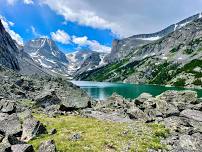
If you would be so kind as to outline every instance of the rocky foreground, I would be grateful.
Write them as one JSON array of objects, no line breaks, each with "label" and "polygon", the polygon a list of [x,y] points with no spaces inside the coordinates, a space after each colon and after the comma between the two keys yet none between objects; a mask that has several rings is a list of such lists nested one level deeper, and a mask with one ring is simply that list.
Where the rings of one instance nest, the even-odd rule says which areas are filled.
[{"label": "rocky foreground", "polygon": [[[90,98],[82,91],[77,87],[67,81],[57,78],[44,78],[36,76],[30,77],[22,76],[1,67],[0,72],[0,137],[0,152],[5,152],[9,151],[18,152],[30,152],[34,151],[45,152],[66,151],[148,151],[152,152],[156,151],[187,152],[200,152],[202,148],[202,102],[197,97],[197,93],[193,91],[167,91],[156,97],[146,93],[141,94],[138,98],[131,101],[127,100],[116,94],[113,95],[105,101],[94,101]],[[85,147],[83,149],[83,143],[85,143]]]}]

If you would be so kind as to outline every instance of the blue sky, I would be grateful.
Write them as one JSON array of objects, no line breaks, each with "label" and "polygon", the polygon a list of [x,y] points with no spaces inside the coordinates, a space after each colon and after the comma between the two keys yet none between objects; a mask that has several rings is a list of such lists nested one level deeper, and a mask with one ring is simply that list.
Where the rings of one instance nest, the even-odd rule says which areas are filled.
[{"label": "blue sky", "polygon": [[[21,1],[20,1],[16,3],[11,5],[12,4],[5,3],[2,5],[0,5],[0,15],[4,17],[9,21],[14,23],[14,25],[10,27],[11,29],[20,35],[23,39],[24,43],[29,40],[43,36],[47,36],[51,39],[51,32],[56,32],[58,29],[63,31],[69,35],[70,37],[74,36],[78,37],[82,37],[87,36],[89,40],[93,40],[97,41],[100,45],[105,45],[103,46],[111,47],[112,40],[117,37],[113,34],[112,34],[110,30],[104,29],[100,29],[92,28],[88,26],[78,25],[77,23],[73,22],[65,21],[64,17],[61,15],[56,14],[56,13],[47,6],[45,5],[40,5],[37,3],[28,5]],[[70,42],[67,44],[60,43],[59,41],[55,40],[60,49],[65,53],[73,51],[79,47],[80,46],[74,43],[75,42]],[[1,3],[4,0],[0,0]],[[35,33],[33,30],[34,27]]]},{"label": "blue sky", "polygon": [[169,25],[177,22],[185,18],[200,12],[202,11],[202,0],[191,0],[119,0],[104,0],[100,1],[96,0],[0,0],[0,14],[4,19],[7,24],[7,28],[13,37],[24,42],[38,37],[42,37],[46,36],[55,40],[60,49],[66,53],[74,51],[80,48],[87,47],[94,51],[109,52],[113,38],[118,38],[127,37],[136,34],[154,32],[160,30]]}]

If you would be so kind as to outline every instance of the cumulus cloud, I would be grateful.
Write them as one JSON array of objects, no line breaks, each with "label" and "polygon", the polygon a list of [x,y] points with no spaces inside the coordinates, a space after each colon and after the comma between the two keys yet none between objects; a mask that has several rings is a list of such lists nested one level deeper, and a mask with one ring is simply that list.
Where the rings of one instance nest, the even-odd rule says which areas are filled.
[{"label": "cumulus cloud", "polygon": [[15,40],[19,45],[23,45],[23,38],[17,33],[10,28],[15,25],[14,24],[14,23],[10,21],[9,21],[4,17],[0,16],[0,18],[5,29],[10,35],[14,41]]},{"label": "cumulus cloud", "polygon": [[7,0],[7,2],[9,5],[13,5],[18,2],[23,2],[24,4],[31,5],[29,4],[34,4],[34,1],[32,0]]},{"label": "cumulus cloud", "polygon": [[24,3],[27,4],[34,4],[33,0],[24,0]]},{"label": "cumulus cloud", "polygon": [[99,52],[110,53],[111,49],[110,47],[103,45],[98,42],[94,40],[88,40],[88,37],[87,36],[79,37],[73,36],[72,38],[72,42],[78,45],[80,46],[78,47],[86,46],[88,47],[93,51]]},{"label": "cumulus cloud", "polygon": [[87,41],[88,41],[88,37],[87,36],[79,37],[73,36],[72,38],[72,42],[75,42],[73,43],[83,46],[81,45],[86,45]]},{"label": "cumulus cloud", "polygon": [[147,33],[154,32],[162,29],[169,25],[174,23],[201,11],[202,0],[194,0],[194,4],[192,0],[56,0],[38,0],[43,4],[47,5],[58,14],[64,16],[65,20],[70,21],[76,22],[79,24],[101,29],[110,29],[113,33],[118,34],[122,36],[130,36],[134,34]]},{"label": "cumulus cloud", "polygon": [[[42,4],[47,4],[50,8],[58,13],[58,14],[63,15],[65,19],[69,21],[76,22],[81,25],[89,26],[94,28],[105,29],[110,29],[115,33],[117,34],[119,32],[115,29],[121,28],[117,24],[109,21],[99,16],[94,12],[85,8],[86,5],[84,3],[86,2],[82,1],[79,0],[79,5],[79,6],[76,5],[77,3],[74,2],[69,0],[57,0],[59,1],[51,0],[41,0]],[[81,7],[83,3],[84,8],[79,7],[80,5]]]},{"label": "cumulus cloud", "polygon": [[70,39],[71,39],[69,35],[67,35],[69,34],[64,31],[59,29],[55,32],[51,32],[51,36],[53,40],[59,42],[63,44],[67,44],[70,43]]}]

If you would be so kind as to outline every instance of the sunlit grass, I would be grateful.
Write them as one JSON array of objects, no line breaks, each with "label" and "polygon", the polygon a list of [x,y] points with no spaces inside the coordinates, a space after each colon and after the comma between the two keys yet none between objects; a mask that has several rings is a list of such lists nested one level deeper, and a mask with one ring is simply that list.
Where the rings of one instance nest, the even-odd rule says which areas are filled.
[{"label": "sunlit grass", "polygon": [[[33,115],[41,122],[46,125],[48,132],[53,128],[57,128],[57,133],[54,135],[43,135],[36,138],[29,143],[34,145],[35,150],[37,150],[41,142],[52,139],[55,141],[56,145],[58,151],[64,152],[68,151],[69,152],[81,152],[86,151],[90,152],[111,151],[122,151],[128,148],[132,151],[145,151],[149,148],[156,149],[163,149],[166,147],[160,144],[160,138],[165,137],[169,131],[161,125],[151,124],[150,125],[138,122],[138,123],[129,124],[125,123],[116,123],[112,122],[100,121],[96,119],[90,118],[85,118],[77,116],[60,116],[56,118],[50,118],[44,115],[40,115],[36,114],[38,115]],[[77,141],[73,141],[69,140],[69,136],[75,133],[81,133],[81,139]]]}]

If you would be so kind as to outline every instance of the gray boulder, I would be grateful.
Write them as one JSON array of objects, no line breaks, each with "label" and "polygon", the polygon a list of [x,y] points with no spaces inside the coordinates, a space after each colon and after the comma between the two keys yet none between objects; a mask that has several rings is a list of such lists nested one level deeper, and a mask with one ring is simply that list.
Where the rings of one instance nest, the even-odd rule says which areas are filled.
[{"label": "gray boulder", "polygon": [[15,106],[15,102],[10,100],[6,100],[4,99],[0,101],[0,111],[3,113],[7,113],[11,114],[15,112],[16,108]]},{"label": "gray boulder", "polygon": [[73,96],[69,96],[67,97],[66,97],[62,99],[62,105],[60,109],[60,110],[65,111],[71,111],[79,109],[83,109],[86,108],[91,107],[91,100],[90,102],[89,97],[85,96],[87,97],[83,97],[79,99],[78,98],[77,96],[76,98]]},{"label": "gray boulder", "polygon": [[47,132],[47,131],[45,127],[44,128],[43,124],[38,121],[33,117],[28,117],[30,118],[25,119],[23,123],[23,128],[22,135],[21,139],[24,141],[28,141],[40,134],[48,133]]},{"label": "gray boulder", "polygon": [[196,121],[202,122],[202,112],[200,111],[187,109],[185,110],[183,110],[180,114],[180,116],[185,117],[189,119],[192,119]]},{"label": "gray boulder", "polygon": [[56,152],[57,151],[56,148],[55,144],[53,140],[51,140],[49,141],[43,142],[40,144],[38,152]]},{"label": "gray boulder", "polygon": [[153,98],[152,97],[152,95],[148,93],[143,93],[139,95],[135,100],[136,104],[142,104],[149,99]]},{"label": "gray boulder", "polygon": [[189,135],[181,135],[179,138],[179,149],[181,149],[183,151],[197,152],[201,152],[202,148],[202,135],[200,134],[195,134],[191,136]]},{"label": "gray boulder", "polygon": [[127,113],[130,119],[137,119],[146,120],[147,118],[147,116],[143,111],[136,107],[132,108],[127,111]]},{"label": "gray boulder", "polygon": [[11,148],[12,152],[34,152],[33,146],[29,144],[15,144],[17,145],[12,145]]},{"label": "gray boulder", "polygon": [[10,114],[4,113],[0,113],[0,121],[5,120],[9,115]]},{"label": "gray boulder", "polygon": [[179,116],[180,112],[177,107],[172,104],[168,104],[166,108],[165,116],[167,117],[172,116]]},{"label": "gray boulder", "polygon": [[45,108],[46,107],[57,104],[60,104],[61,101],[57,96],[54,90],[48,90],[44,91],[39,95],[36,97],[35,96],[35,101],[37,102],[36,104],[41,106]]},{"label": "gray boulder", "polygon": [[0,131],[3,132],[8,135],[16,135],[20,134],[22,130],[21,128],[21,124],[19,119],[17,115],[15,114],[11,114],[13,115],[8,115],[5,117],[4,118],[4,119],[0,121]]},{"label": "gray boulder", "polygon": [[79,133],[75,133],[71,135],[70,134],[69,140],[73,141],[77,141],[81,139],[81,134]]},{"label": "gray boulder", "polygon": [[178,107],[179,110],[183,110],[187,108],[186,107],[190,104],[196,104],[197,102],[197,92],[193,91],[185,90],[187,91],[167,91],[156,97],[159,99],[164,100],[169,103],[171,103],[175,106]]},{"label": "gray boulder", "polygon": [[163,122],[166,128],[169,128],[171,134],[184,133],[190,132],[189,131],[191,126],[186,118],[182,118],[177,116],[170,116],[172,117],[164,118]]},{"label": "gray boulder", "polygon": [[[19,142],[18,139],[15,137],[10,135],[6,135],[0,144],[0,152],[11,152],[11,146],[17,144],[21,144],[20,140]],[[19,152],[21,152],[20,150]]]}]

